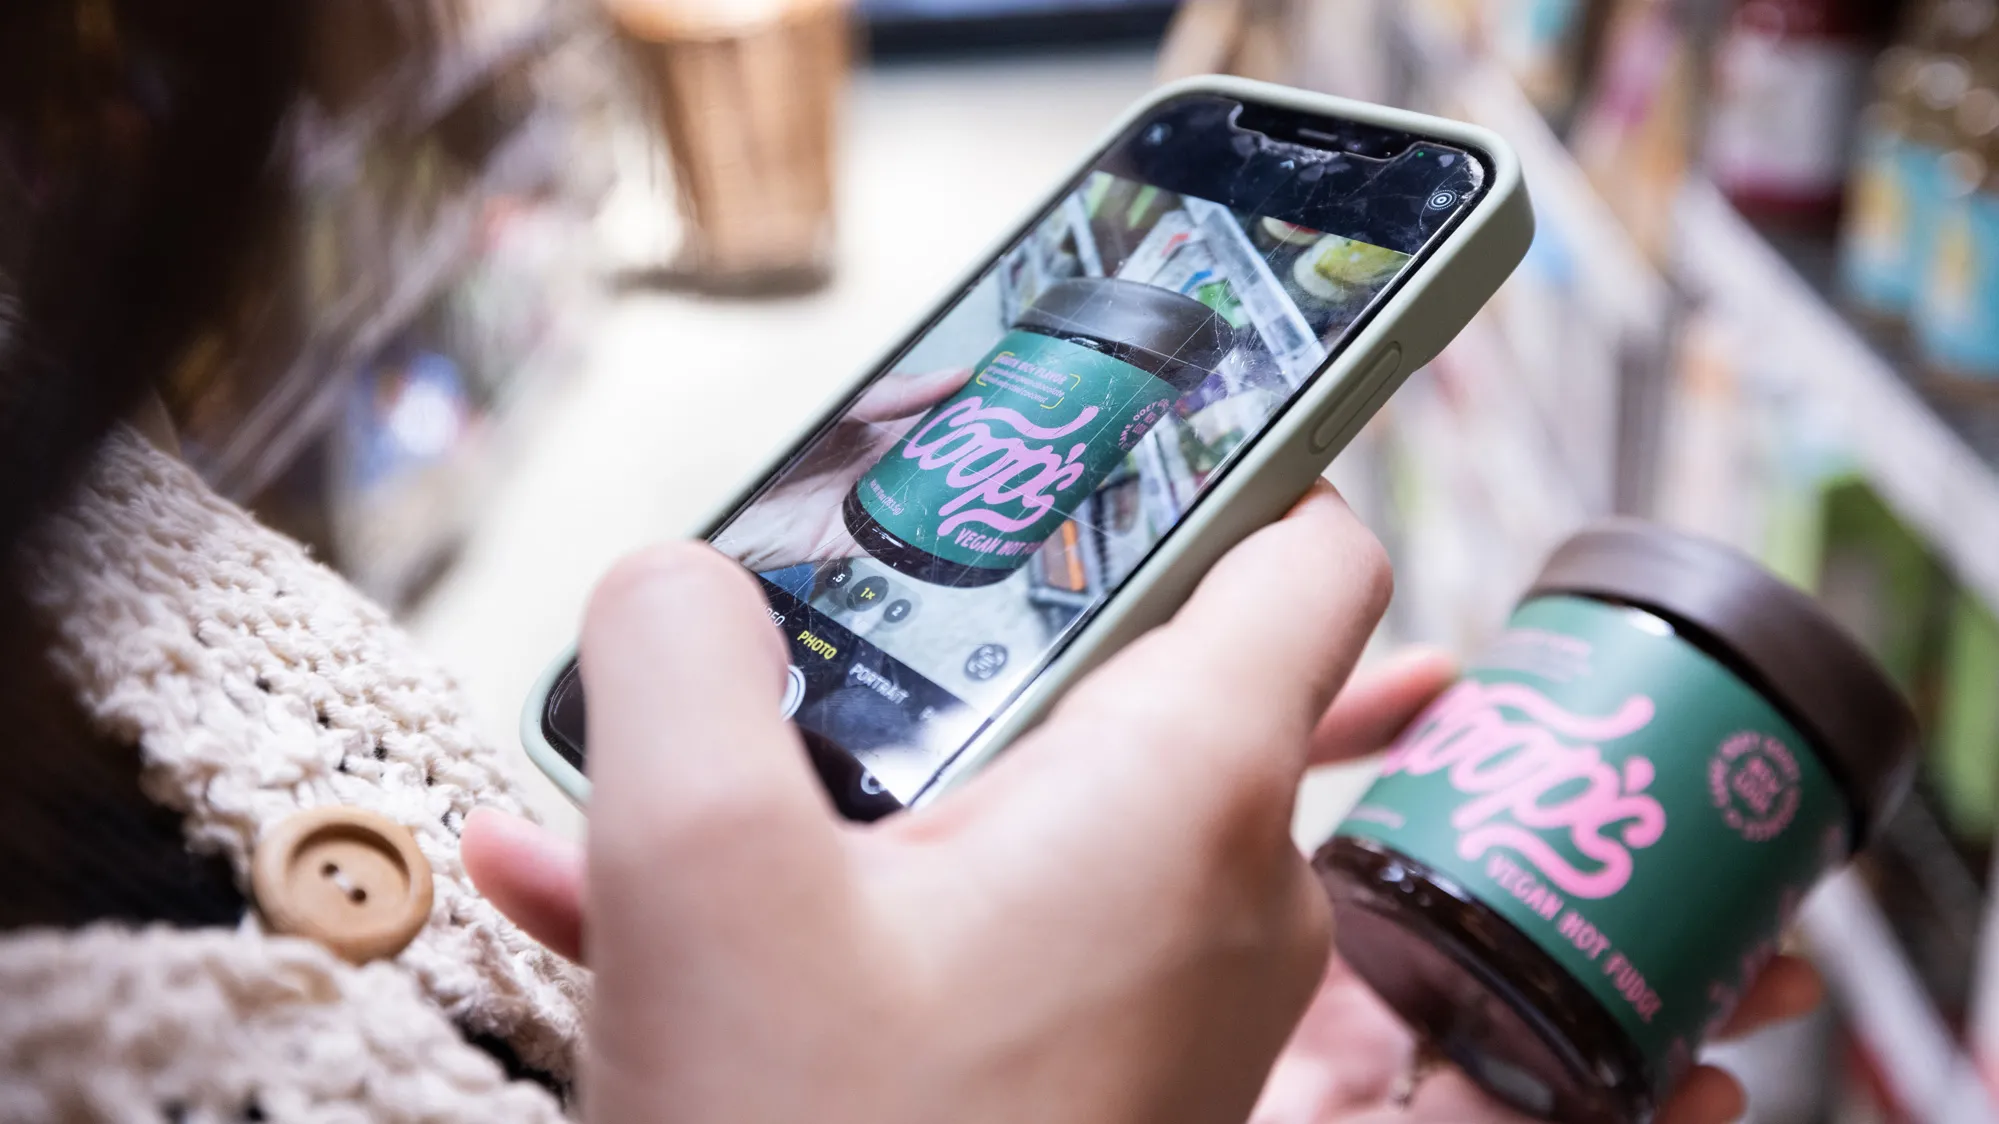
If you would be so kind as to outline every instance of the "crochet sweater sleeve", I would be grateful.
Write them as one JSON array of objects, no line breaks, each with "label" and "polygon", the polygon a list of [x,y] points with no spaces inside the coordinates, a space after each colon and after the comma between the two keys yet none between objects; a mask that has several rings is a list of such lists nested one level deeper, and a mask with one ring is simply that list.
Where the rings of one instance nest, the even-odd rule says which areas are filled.
[{"label": "crochet sweater sleeve", "polygon": [[[54,637],[50,664],[103,735],[138,746],[145,794],[180,815],[188,847],[226,859],[247,894],[249,858],[262,833],[299,810],[335,803],[373,810],[410,828],[434,873],[434,908],[423,932],[392,961],[354,968],[297,941],[263,934],[253,910],[239,931],[110,930],[17,934],[0,940],[0,1087],[58,1106],[89,1088],[143,1092],[156,1105],[179,1096],[183,1120],[238,1119],[244,1101],[231,1092],[205,1107],[148,1081],[187,1087],[205,1052],[217,1073],[253,1074],[268,1094],[255,1099],[265,1119],[555,1119],[554,1101],[534,1086],[498,1080],[498,1064],[463,1041],[465,1034],[502,1042],[522,1063],[561,1082],[571,1078],[585,974],[524,936],[471,888],[459,856],[458,831],[474,806],[526,813],[512,776],[473,728],[455,686],[383,612],[298,547],[210,492],[188,468],[125,429],[109,437],[70,502],[42,522],[24,547],[25,594]],[[388,1075],[414,1058],[452,1071],[489,1066],[494,1091],[469,1115],[440,1103],[406,1116],[379,1103],[385,1090],[444,1089]],[[304,1107],[361,1095],[353,1113],[317,1114]],[[356,1080],[330,1080],[321,1050],[335,1051]],[[106,1106],[81,1119],[159,1119]],[[78,1064],[49,1068],[53,1040]],[[406,1042],[382,1029],[387,1018],[408,1030]]]}]

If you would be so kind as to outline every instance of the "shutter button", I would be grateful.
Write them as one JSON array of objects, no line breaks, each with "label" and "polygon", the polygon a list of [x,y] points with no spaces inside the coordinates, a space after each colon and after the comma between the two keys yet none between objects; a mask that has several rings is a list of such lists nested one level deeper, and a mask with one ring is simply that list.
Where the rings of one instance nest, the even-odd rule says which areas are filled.
[{"label": "shutter button", "polygon": [[256,845],[251,864],[252,892],[269,927],[279,933],[313,939],[348,961],[358,964],[395,955],[408,945],[427,920],[433,901],[432,871],[407,829],[381,816],[352,807],[334,806],[308,810],[288,817]]}]

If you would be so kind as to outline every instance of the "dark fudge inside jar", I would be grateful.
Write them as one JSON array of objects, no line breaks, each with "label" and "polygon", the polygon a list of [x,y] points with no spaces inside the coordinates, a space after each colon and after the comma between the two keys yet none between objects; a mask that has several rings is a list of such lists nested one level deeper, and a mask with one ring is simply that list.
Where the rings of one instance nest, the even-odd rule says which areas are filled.
[{"label": "dark fudge inside jar", "polygon": [[1915,719],[1887,676],[1803,594],[1722,546],[1628,520],[1587,529],[1557,550],[1499,638],[1386,754],[1380,777],[1313,860],[1335,905],[1340,954],[1404,1020],[1493,1095],[1532,1115],[1565,1122],[1646,1120],[1772,954],[1804,895],[1821,874],[1845,860],[1906,789],[1915,759]]}]

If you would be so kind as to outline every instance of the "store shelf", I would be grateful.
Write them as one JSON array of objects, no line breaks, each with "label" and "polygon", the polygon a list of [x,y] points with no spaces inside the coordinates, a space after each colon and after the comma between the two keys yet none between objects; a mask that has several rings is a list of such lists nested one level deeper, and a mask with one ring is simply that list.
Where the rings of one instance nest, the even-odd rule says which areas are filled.
[{"label": "store shelf", "polygon": [[[1795,577],[1817,578],[1823,561],[1785,554],[1788,543],[1825,541],[1827,531],[1798,525],[1824,516],[1825,494],[1849,472],[1859,477],[1971,595],[1999,611],[1999,408],[1952,400],[1912,377],[1906,356],[1848,319],[1832,294],[1833,240],[1769,236],[1746,221],[1709,181],[1663,181],[1656,196],[1674,209],[1644,252],[1605,195],[1507,72],[1476,40],[1479,29],[1437,15],[1468,6],[1380,0],[1389,17],[1388,70],[1412,105],[1491,127],[1518,152],[1542,229],[1534,253],[1509,286],[1535,283],[1536,257],[1555,260],[1549,276],[1578,278],[1586,294],[1561,310],[1556,334],[1569,344],[1612,326],[1637,343],[1619,369],[1620,408],[1651,426],[1619,429],[1619,454],[1650,471],[1620,501],[1667,518],[1712,518],[1703,530],[1799,566]],[[1989,1091],[1951,1020],[1963,1013],[1937,967],[1934,918],[1916,914],[1906,893],[1876,895],[1858,868],[1835,875],[1809,900],[1799,925],[1837,1003],[1842,1022],[1898,1121],[1992,1121],[1999,1079],[1999,920],[1985,924],[1981,991],[1970,1008]],[[1504,549],[1537,536],[1534,527],[1502,522],[1475,487],[1432,486],[1400,518],[1399,532],[1426,534],[1397,557],[1405,617],[1419,621],[1426,636],[1452,637],[1453,616],[1503,620],[1503,608],[1479,602],[1484,587],[1501,581]],[[1524,467],[1549,436],[1521,418],[1498,418],[1492,450],[1464,439],[1474,428],[1425,400],[1417,385],[1401,395],[1402,463],[1419,465],[1426,481],[1464,473],[1462,461],[1508,484],[1500,507],[1547,502],[1519,494],[1550,489]],[[1503,389],[1559,419],[1587,378],[1563,351],[1505,369],[1494,358],[1501,344],[1474,326],[1440,367],[1464,417],[1488,421],[1491,408],[1467,391]],[[1914,848],[1936,863],[1960,861],[1940,830]],[[1535,398],[1533,374],[1553,364],[1560,392]],[[1992,895],[1989,886],[1932,895],[1959,904]],[[1509,298],[1501,295],[1491,317],[1503,323]],[[1661,160],[1661,176],[1678,176],[1678,161]],[[1835,1059],[1823,1073],[1848,1081]]]},{"label": "store shelf", "polygon": [[585,24],[574,7],[557,3],[517,30],[492,35],[489,42],[463,48],[434,60],[412,59],[388,77],[366,103],[336,119],[328,119],[307,108],[294,121],[294,180],[299,183],[337,181],[352,175],[370,145],[386,134],[413,136],[431,129],[477,92],[500,78],[549,53],[581,32]]},{"label": "store shelf", "polygon": [[1875,900],[1858,873],[1849,868],[1826,879],[1811,895],[1800,915],[1799,926],[1833,994],[1908,1120],[1937,1122],[1988,1121],[1994,1118],[1991,1104],[1968,1056],[1959,1050],[1952,1033],[1928,997]]},{"label": "store shelf", "polygon": [[308,347],[232,433],[230,441],[200,468],[220,493],[246,500],[270,484],[338,415],[343,393],[355,370],[418,316],[475,254],[481,213],[493,199],[536,192],[560,174],[548,152],[565,131],[560,112],[543,111],[523,124],[493,152],[475,185],[440,216],[422,244],[397,272],[394,288],[376,305],[362,314],[336,318],[351,327],[330,333],[327,340]]},{"label": "store shelf", "polygon": [[1672,281],[1644,256],[1570,153],[1511,77],[1489,59],[1470,53],[1421,4],[1408,6],[1399,25],[1412,70],[1449,109],[1504,136],[1517,151],[1543,224],[1558,223],[1562,237],[1574,245],[1599,302],[1628,324],[1663,324],[1672,321],[1675,283],[1706,299],[1707,307],[1746,329],[1742,334],[1757,349],[1756,368],[1786,379],[1838,420],[1841,439],[1857,467],[1985,603],[1999,610],[1999,472],[1904,378],[1899,370],[1706,181],[1693,181],[1683,192]]},{"label": "store shelf", "polygon": [[1557,229],[1563,239],[1587,251],[1578,255],[1578,268],[1587,272],[1591,291],[1607,310],[1632,325],[1657,325],[1667,320],[1672,310],[1673,290],[1659,269],[1646,257],[1555,132],[1515,81],[1495,61],[1469,52],[1442,26],[1429,5],[1410,4],[1399,15],[1397,26],[1412,72],[1419,76],[1429,95],[1450,113],[1501,135],[1516,151],[1541,227]]},{"label": "store shelf", "polygon": [[1715,312],[1746,330],[1739,334],[1755,354],[1742,357],[1762,375],[1786,380],[1835,420],[1843,447],[1880,493],[1987,605],[1999,608],[1999,475],[1941,415],[1764,237],[1746,223],[1711,185],[1697,181],[1685,188],[1679,218],[1682,280]]}]

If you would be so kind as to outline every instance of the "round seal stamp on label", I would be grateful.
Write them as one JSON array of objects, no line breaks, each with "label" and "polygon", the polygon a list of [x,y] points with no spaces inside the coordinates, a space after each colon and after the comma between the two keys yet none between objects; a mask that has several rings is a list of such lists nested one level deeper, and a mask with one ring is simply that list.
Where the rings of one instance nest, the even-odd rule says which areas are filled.
[{"label": "round seal stamp on label", "polygon": [[1727,824],[1751,842],[1761,842],[1779,836],[1797,812],[1801,798],[1800,769],[1794,753],[1777,738],[1747,730],[1727,737],[1717,748],[1707,767],[1711,799]]}]

